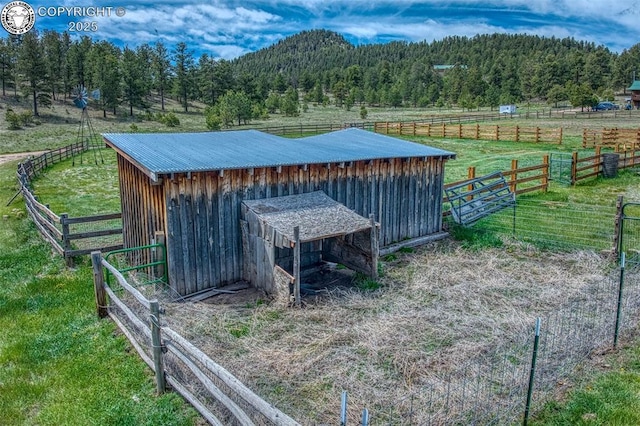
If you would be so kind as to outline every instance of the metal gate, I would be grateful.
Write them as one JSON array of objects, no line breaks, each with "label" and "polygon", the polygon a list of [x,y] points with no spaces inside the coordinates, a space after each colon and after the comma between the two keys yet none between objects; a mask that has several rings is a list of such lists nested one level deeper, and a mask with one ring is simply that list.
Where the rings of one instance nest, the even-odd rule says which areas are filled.
[{"label": "metal gate", "polygon": [[626,262],[640,265],[640,202],[630,202],[623,204],[621,209],[619,230],[618,249],[618,253],[626,252]]},{"label": "metal gate", "polygon": [[555,153],[551,153],[550,158],[549,179],[564,185],[571,185],[572,158],[572,154]]}]

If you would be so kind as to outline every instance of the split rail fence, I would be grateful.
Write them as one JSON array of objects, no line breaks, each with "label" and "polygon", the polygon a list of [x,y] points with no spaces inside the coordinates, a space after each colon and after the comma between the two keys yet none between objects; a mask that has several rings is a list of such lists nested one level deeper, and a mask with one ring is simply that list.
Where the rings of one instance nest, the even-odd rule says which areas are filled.
[{"label": "split rail fence", "polygon": [[108,251],[122,248],[122,234],[121,213],[116,213],[78,217],[70,217],[67,213],[57,214],[50,209],[49,205],[39,202],[31,187],[31,181],[41,173],[44,169],[57,163],[74,157],[81,154],[89,149],[87,145],[80,142],[47,152],[20,163],[17,169],[17,176],[20,188],[18,193],[23,195],[27,212],[42,235],[44,239],[50,243],[54,249],[64,257],[67,264],[71,266],[74,257],[89,254],[95,250]]},{"label": "split rail fence", "polygon": [[[122,273],[103,258],[102,254],[98,251],[91,253],[95,293],[98,316],[102,318],[109,316],[119,327],[148,366],[154,371],[158,393],[165,392],[168,384],[194,406],[211,425],[274,425],[291,426],[300,424],[257,395],[224,368],[216,363],[203,352],[171,328],[163,324],[161,315],[163,311],[157,299],[149,300],[139,290],[129,283]],[[115,277],[115,282],[111,284],[109,279],[105,279],[105,274]]]}]

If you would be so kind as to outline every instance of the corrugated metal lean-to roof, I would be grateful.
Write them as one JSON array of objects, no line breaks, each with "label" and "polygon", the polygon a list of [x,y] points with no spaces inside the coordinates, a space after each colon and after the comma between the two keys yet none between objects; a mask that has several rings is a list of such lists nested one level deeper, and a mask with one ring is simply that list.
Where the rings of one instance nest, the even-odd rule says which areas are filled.
[{"label": "corrugated metal lean-to roof", "polygon": [[294,165],[343,162],[389,158],[433,157],[454,158],[454,153],[407,141],[354,128],[319,135],[296,139],[289,139],[253,130],[230,131],[226,132],[131,134],[107,133],[103,135],[107,143],[128,157],[149,173],[154,180],[160,174]]}]

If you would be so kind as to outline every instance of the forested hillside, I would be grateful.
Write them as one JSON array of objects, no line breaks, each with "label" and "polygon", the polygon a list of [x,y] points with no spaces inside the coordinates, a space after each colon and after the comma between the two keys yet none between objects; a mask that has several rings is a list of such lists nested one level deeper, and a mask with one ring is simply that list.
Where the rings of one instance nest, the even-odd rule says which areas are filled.
[{"label": "forested hillside", "polygon": [[330,104],[349,109],[355,105],[411,107],[455,105],[468,108],[534,100],[555,103],[568,100],[573,106],[589,106],[601,99],[612,99],[615,93],[629,86],[640,61],[640,43],[618,54],[598,45],[577,40],[501,34],[481,35],[472,38],[453,36],[438,41],[413,43],[401,42],[354,46],[339,34],[325,30],[311,30],[289,37],[271,46],[230,61],[213,58],[205,54],[196,59],[191,46],[181,43],[171,47],[160,43],[120,48],[108,42],[93,40],[87,37],[72,41],[69,34],[50,31],[0,39],[0,76],[3,96],[22,96],[31,99],[34,115],[55,100],[68,98],[80,83],[90,89],[100,88],[101,98],[91,102],[106,115],[125,111],[131,115],[155,105],[164,111],[164,99],[169,96],[181,102],[186,111],[194,100],[207,104],[207,122],[210,128],[244,122],[273,113],[296,115],[309,103]]}]

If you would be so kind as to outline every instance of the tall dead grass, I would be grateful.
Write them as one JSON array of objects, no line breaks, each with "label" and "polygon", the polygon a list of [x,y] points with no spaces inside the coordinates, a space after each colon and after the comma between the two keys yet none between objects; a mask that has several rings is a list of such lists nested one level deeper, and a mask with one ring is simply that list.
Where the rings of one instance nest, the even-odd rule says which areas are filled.
[{"label": "tall dead grass", "polygon": [[421,248],[414,253],[394,255],[385,262],[381,290],[365,292],[352,288],[335,289],[317,300],[309,300],[303,309],[278,308],[265,303],[246,303],[242,305],[199,303],[177,303],[166,305],[165,321],[205,351],[263,397],[304,424],[335,424],[340,413],[340,391],[348,390],[351,422],[358,422],[357,413],[366,407],[383,406],[416,390],[435,374],[452,371],[471,357],[517,338],[525,327],[532,327],[536,317],[551,313],[569,299],[578,295],[608,272],[607,262],[597,254],[585,251],[568,254],[541,252],[527,246],[517,245],[471,252],[452,241],[444,241]]}]

